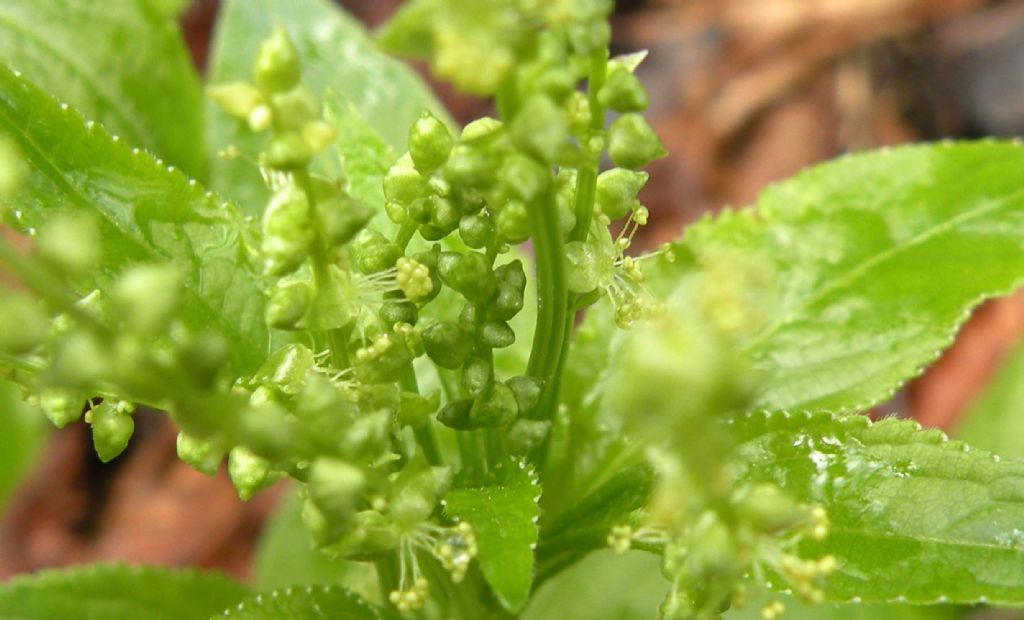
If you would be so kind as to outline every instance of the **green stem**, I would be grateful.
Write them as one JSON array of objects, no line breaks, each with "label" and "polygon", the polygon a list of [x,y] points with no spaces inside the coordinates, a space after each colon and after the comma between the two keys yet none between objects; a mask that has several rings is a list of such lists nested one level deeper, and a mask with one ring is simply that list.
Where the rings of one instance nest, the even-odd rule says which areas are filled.
[{"label": "green stem", "polygon": [[[330,278],[329,259],[327,245],[318,227],[314,226],[314,238],[310,252],[311,266],[317,293],[321,294],[330,287]],[[349,360],[346,342],[339,329],[326,332],[326,342],[331,355],[332,364],[339,369],[348,368]],[[309,172],[304,168],[293,173],[295,180],[306,195],[312,220],[316,221],[317,204]]]},{"label": "green stem", "polygon": [[529,204],[530,216],[535,226],[534,244],[538,286],[538,320],[528,365],[528,373],[544,380],[545,384],[537,411],[538,419],[551,419],[555,413],[551,405],[553,389],[558,382],[554,373],[560,368],[560,358],[564,348],[569,300],[566,282],[565,251],[565,242],[559,227],[553,190],[549,189],[542,201],[534,201]]}]

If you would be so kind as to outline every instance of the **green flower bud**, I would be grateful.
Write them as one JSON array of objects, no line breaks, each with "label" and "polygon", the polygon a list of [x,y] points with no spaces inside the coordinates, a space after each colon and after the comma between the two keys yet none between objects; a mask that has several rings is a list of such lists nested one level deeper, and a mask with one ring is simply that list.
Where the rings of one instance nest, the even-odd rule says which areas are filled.
[{"label": "green flower bud", "polygon": [[417,200],[426,197],[430,192],[427,180],[417,171],[412,162],[411,157],[407,154],[396,161],[389,169],[383,180],[383,189],[386,200],[407,207]]},{"label": "green flower bud", "polygon": [[714,513],[709,511],[703,514],[697,523],[691,536],[692,543],[688,551],[687,563],[696,579],[705,579],[713,577],[731,576],[738,570],[742,570],[742,562],[736,548],[736,543],[729,529]]},{"label": "green flower bud", "polygon": [[86,421],[90,423],[92,427],[93,444],[96,452],[102,462],[109,462],[122,453],[126,447],[134,431],[134,422],[132,416],[121,407],[108,402],[103,402],[90,410],[86,415]]},{"label": "green flower bud", "polygon": [[488,352],[488,355],[474,355],[469,358],[464,366],[463,370],[462,383],[468,393],[474,396],[481,394],[493,383],[493,363]]},{"label": "green flower bud", "polygon": [[188,337],[177,347],[177,357],[182,368],[197,385],[206,388],[210,388],[214,386],[221,371],[228,361],[231,353],[230,348],[224,337],[219,334],[211,332],[207,332]]},{"label": "green flower bud", "polygon": [[576,20],[568,26],[569,39],[573,49],[582,56],[589,56],[593,51],[607,48],[611,39],[611,28],[606,18],[594,16],[596,18],[588,20]]},{"label": "green flower bud", "polygon": [[449,158],[444,168],[445,179],[453,186],[480,190],[489,188],[495,182],[495,173],[498,163],[497,158],[483,146],[478,146],[466,144],[457,144],[452,150]]},{"label": "green flower bud", "polygon": [[[348,458],[357,462],[365,462],[377,460],[388,451],[393,428],[392,419],[394,406],[390,405],[386,408],[380,408],[373,413],[359,416],[345,430],[341,445],[342,453]],[[381,403],[376,407],[384,407]]]},{"label": "green flower bud", "polygon": [[219,85],[210,86],[206,91],[209,98],[231,116],[243,120],[247,120],[254,109],[264,103],[263,96],[257,88],[246,82],[237,81]]},{"label": "green flower bud", "polygon": [[43,389],[39,396],[39,406],[47,418],[58,428],[63,428],[69,424],[76,421],[81,417],[87,398],[84,393],[60,388],[48,388]]},{"label": "green flower bud", "polygon": [[290,343],[276,350],[253,375],[252,381],[262,386],[268,386],[284,394],[292,396],[297,395],[302,391],[308,376],[315,366],[316,362],[313,352],[307,347],[301,344]]},{"label": "green flower bud", "polygon": [[469,420],[469,416],[473,403],[473,399],[466,398],[448,402],[438,413],[437,420],[444,425],[457,430],[470,430],[472,427]]},{"label": "green flower bud", "polygon": [[310,145],[301,131],[292,130],[279,133],[273,136],[260,156],[261,165],[278,170],[289,171],[305,168],[315,152]]},{"label": "green flower bud", "polygon": [[568,123],[573,134],[577,136],[585,136],[590,130],[592,118],[592,113],[587,95],[579,91],[574,91],[567,99],[564,105],[566,111]]},{"label": "green flower bud", "polygon": [[363,230],[376,214],[376,210],[367,203],[349,196],[345,196],[334,200],[318,203],[316,210],[316,217],[321,231],[326,241],[333,246],[339,246],[347,243]]},{"label": "green flower bud", "polygon": [[518,376],[508,379],[505,383],[514,395],[518,408],[519,416],[524,417],[528,417],[535,409],[540,399],[543,388],[544,382],[541,378],[526,376]]},{"label": "green flower bud", "polygon": [[378,313],[378,315],[385,325],[394,325],[399,323],[414,325],[418,322],[418,309],[415,303],[402,299],[387,299],[384,300]]},{"label": "green flower bud", "polygon": [[469,420],[472,428],[499,428],[508,426],[516,419],[518,412],[518,405],[512,390],[506,385],[502,383],[493,383],[488,388],[477,395],[473,402],[469,415]]},{"label": "green flower bud", "polygon": [[530,221],[528,210],[525,204],[517,200],[512,200],[507,203],[496,216],[496,223],[497,231],[504,241],[511,244],[520,244],[529,239],[532,231],[532,225]]},{"label": "green flower bud", "polygon": [[324,120],[316,120],[302,125],[301,132],[302,139],[310,154],[313,155],[321,152],[333,143],[338,134],[338,130],[336,126]]},{"label": "green flower bud", "polygon": [[75,388],[88,388],[110,371],[110,359],[107,349],[89,332],[82,330],[71,332],[59,341],[51,365],[51,370],[56,380],[62,385]]},{"label": "green flower bud", "polygon": [[533,95],[526,100],[512,122],[511,135],[517,146],[538,160],[549,163],[554,162],[561,148],[566,144],[569,133],[568,122],[565,114],[561,108],[546,95]]},{"label": "green flower bud", "polygon": [[273,94],[270,99],[275,127],[278,131],[287,130],[299,130],[306,124],[320,119],[321,112],[319,102],[313,94],[303,85],[298,85],[290,90]]},{"label": "green flower bud", "polygon": [[515,333],[509,325],[503,321],[499,320],[491,320],[484,324],[481,330],[481,339],[484,344],[491,348],[504,348],[512,345],[515,341]]},{"label": "green flower bud", "polygon": [[265,308],[265,319],[268,325],[274,329],[289,330],[297,329],[297,325],[304,317],[309,307],[312,294],[310,286],[304,282],[297,282],[281,283],[272,290]]},{"label": "green flower bud", "polygon": [[647,91],[633,72],[620,63],[611,63],[605,83],[598,94],[598,99],[603,106],[612,110],[623,113],[632,112],[640,112],[647,108],[649,104]]},{"label": "green flower bud", "polygon": [[573,240],[565,245],[567,286],[570,291],[580,294],[588,292],[596,288],[604,281],[605,271],[602,258],[596,251],[592,244]]},{"label": "green flower bud", "polygon": [[482,117],[472,121],[464,127],[460,137],[460,141],[465,144],[473,144],[477,145],[491,142],[499,136],[503,126],[500,120],[491,117]]},{"label": "green flower bud", "polygon": [[507,193],[525,202],[530,202],[539,198],[547,188],[551,179],[550,171],[545,167],[529,157],[516,153],[512,153],[505,159],[499,172],[501,182]]},{"label": "green flower bud", "polygon": [[18,355],[26,353],[45,342],[49,329],[49,322],[45,315],[34,300],[22,293],[14,291],[5,290],[0,297],[0,325],[6,326],[0,332],[0,351],[13,355]]},{"label": "green flower bud", "polygon": [[562,104],[575,90],[577,79],[572,70],[564,66],[547,66],[539,74],[535,82],[535,87],[557,103]]},{"label": "green flower bud", "polygon": [[438,262],[438,269],[441,279],[445,284],[471,301],[483,302],[489,300],[495,290],[497,282],[488,260],[484,255],[474,252],[468,252],[464,254],[453,252],[442,252]]},{"label": "green flower bud", "polygon": [[[254,394],[249,406],[239,418],[238,440],[252,450],[254,454],[272,461],[282,460],[294,453],[296,444],[296,434],[295,421],[282,406],[271,400],[260,401],[256,399],[257,393]],[[268,389],[264,393],[271,393]]]},{"label": "green flower bud", "polygon": [[454,322],[442,322],[429,326],[422,334],[423,343],[427,354],[434,363],[443,368],[456,369],[461,367],[472,352],[474,344],[471,332]]},{"label": "green flower bud", "polygon": [[495,269],[494,273],[498,281],[497,294],[489,310],[492,315],[504,321],[508,321],[520,312],[524,303],[524,294],[527,281],[522,262],[518,260],[514,260]]},{"label": "green flower bud", "polygon": [[351,245],[351,253],[355,267],[360,273],[369,274],[384,271],[393,267],[402,255],[402,251],[400,247],[375,230],[364,229],[356,237]]},{"label": "green flower bud", "polygon": [[174,265],[139,265],[130,268],[119,277],[112,290],[111,299],[117,311],[128,329],[139,335],[151,335],[166,327],[177,307],[182,281],[181,274]]},{"label": "green flower bud", "polygon": [[297,269],[307,257],[309,249],[314,239],[313,225],[310,218],[309,203],[305,192],[293,185],[287,185],[273,196],[263,216],[262,224],[263,236],[261,247],[265,271],[271,276],[283,276]]},{"label": "green flower bud", "polygon": [[404,426],[409,426],[413,428],[421,428],[428,422],[430,415],[437,411],[440,401],[440,393],[435,391],[425,396],[414,392],[402,392],[399,413],[399,425]]},{"label": "green flower bud", "polygon": [[611,220],[617,220],[630,213],[637,204],[637,195],[649,178],[649,174],[645,172],[638,172],[621,168],[616,168],[601,173],[598,177],[596,188],[596,203],[601,212]]},{"label": "green flower bud", "polygon": [[794,527],[807,519],[809,511],[801,506],[773,483],[760,483],[742,488],[736,492],[734,500],[739,517],[759,532],[770,535],[774,535]]},{"label": "green flower bud", "polygon": [[350,524],[344,523],[331,522],[307,495],[303,501],[300,515],[303,525],[310,536],[315,546],[319,548],[336,543],[349,532]]},{"label": "green flower bud", "polygon": [[41,228],[36,238],[36,248],[40,257],[56,269],[73,277],[81,276],[95,269],[101,257],[101,240],[95,222],[91,217],[81,215],[59,216]]},{"label": "green flower bud", "polygon": [[269,37],[262,42],[257,53],[253,74],[253,82],[262,90],[268,92],[277,92],[286,91],[296,86],[300,80],[301,70],[299,55],[290,38],[286,29],[278,26]]},{"label": "green flower bud", "polygon": [[257,455],[247,448],[241,445],[230,450],[228,457],[228,470],[229,476],[241,499],[247,501],[273,481],[270,462]]},{"label": "green flower bud", "polygon": [[652,161],[663,157],[668,154],[657,135],[643,116],[633,113],[621,115],[609,128],[609,154],[613,162],[618,166],[635,170],[643,167]]},{"label": "green flower bud", "polygon": [[411,353],[402,336],[398,332],[390,334],[385,333],[379,335],[371,341],[367,342],[355,352],[353,368],[357,378],[364,383],[386,383],[399,380],[412,361]]},{"label": "green flower bud", "polygon": [[431,211],[429,224],[438,229],[445,232],[446,236],[458,227],[461,215],[458,209],[448,199],[436,196],[432,196],[430,201],[431,203]]},{"label": "green flower bud", "polygon": [[204,441],[181,432],[177,436],[176,446],[178,458],[197,471],[210,476],[216,475],[221,461],[224,455],[222,450],[213,442]]},{"label": "green flower bud", "polygon": [[311,499],[328,519],[337,523],[349,523],[354,519],[356,511],[366,486],[366,477],[360,469],[346,462],[335,458],[323,457],[315,460],[309,470],[307,488]]},{"label": "green flower bud", "polygon": [[482,211],[478,213],[463,216],[459,222],[459,230],[460,236],[465,244],[470,248],[479,249],[485,248],[494,242],[494,237],[496,233],[496,229],[493,218],[489,212]]},{"label": "green flower bud", "polygon": [[410,128],[408,139],[409,152],[417,169],[425,175],[442,166],[447,160],[453,145],[453,140],[445,124],[428,111],[424,111],[420,117]]},{"label": "green flower bud", "polygon": [[368,561],[396,548],[399,544],[400,539],[398,529],[390,517],[386,517],[377,511],[367,510],[358,512],[353,523],[333,540],[344,537],[329,550],[356,560],[364,560]]},{"label": "green flower bud", "polygon": [[551,425],[550,421],[542,421],[526,419],[521,417],[529,414],[530,410],[524,410],[520,401],[520,416],[509,429],[506,435],[506,441],[511,454],[524,456],[536,450],[541,444],[550,431]]}]

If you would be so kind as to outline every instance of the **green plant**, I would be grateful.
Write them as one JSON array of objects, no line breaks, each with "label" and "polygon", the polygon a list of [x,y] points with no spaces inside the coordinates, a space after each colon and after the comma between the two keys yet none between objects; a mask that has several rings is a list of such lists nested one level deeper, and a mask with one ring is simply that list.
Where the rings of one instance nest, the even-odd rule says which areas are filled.
[{"label": "green plant", "polygon": [[[21,283],[0,299],[0,368],[59,427],[85,417],[101,460],[117,457],[131,438],[135,403],[167,411],[180,428],[178,455],[197,470],[213,475],[223,460],[243,500],[283,476],[297,480],[299,490],[273,528],[259,581],[284,588],[261,596],[214,575],[106,567],[20,578],[0,590],[0,615],[35,618],[108,617],[192,618],[220,612],[239,618],[510,618],[589,617],[736,618],[746,596],[754,612],[773,619],[788,605],[807,617],[959,617],[967,611],[946,604],[1024,605],[1024,461],[1000,458],[902,420],[859,417],[934,359],[978,300],[1011,291],[1024,281],[1024,148],[1000,142],[919,146],[854,156],[810,170],[767,191],[755,207],[701,220],[678,241],[639,257],[626,252],[648,213],[635,197],[648,178],[641,169],[665,151],[643,115],[648,96],[633,73],[643,54],[608,58],[608,0],[412,0],[378,35],[385,49],[430,60],[436,73],[467,92],[494,97],[497,113],[458,130],[409,70],[381,54],[352,21],[323,0],[232,0],[223,7],[204,114],[200,85],[168,16],[176,2],[19,0],[0,8],[0,189],[7,223],[33,238],[28,252],[0,241],[0,264]],[[639,587],[602,591],[591,608],[583,599],[619,566],[644,577]],[[632,595],[653,589],[667,595],[645,608]],[[300,519],[318,556],[295,533]]]}]

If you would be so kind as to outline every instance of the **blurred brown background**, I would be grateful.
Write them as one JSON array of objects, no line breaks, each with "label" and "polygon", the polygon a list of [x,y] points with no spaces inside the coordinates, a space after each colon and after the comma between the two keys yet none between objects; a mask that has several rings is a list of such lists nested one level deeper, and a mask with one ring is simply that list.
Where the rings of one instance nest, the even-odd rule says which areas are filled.
[{"label": "blurred brown background", "polygon": [[[649,245],[676,236],[681,228],[705,211],[751,202],[761,188],[812,164],[845,152],[923,140],[1024,134],[1024,1],[955,0],[621,0],[614,16],[615,53],[650,49],[640,74],[652,95],[651,117],[672,156],[651,166],[652,178],[642,197],[654,215],[645,240]],[[136,436],[123,458],[104,466],[95,459],[84,424],[56,432],[37,473],[21,488],[0,528],[0,578],[43,567],[99,560],[114,560],[220,568],[245,578],[254,542],[281,492],[278,488],[241,504],[224,474],[212,479],[191,471],[174,458],[174,431],[161,415],[139,413]],[[927,425],[950,428],[1024,330],[1024,295],[984,304],[943,359],[878,412],[912,415]],[[204,67],[217,0],[197,0],[181,20],[198,67]],[[346,0],[341,3],[370,26],[381,23],[398,3],[393,0]],[[462,123],[489,111],[488,104],[438,86],[438,93]]]}]

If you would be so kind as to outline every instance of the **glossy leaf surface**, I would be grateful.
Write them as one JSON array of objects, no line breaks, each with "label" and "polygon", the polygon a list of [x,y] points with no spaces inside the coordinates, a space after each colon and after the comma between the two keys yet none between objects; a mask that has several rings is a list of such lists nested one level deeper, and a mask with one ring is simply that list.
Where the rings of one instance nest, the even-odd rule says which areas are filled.
[{"label": "glossy leaf surface", "polygon": [[239,212],[179,172],[164,166],[143,150],[133,150],[122,141],[111,137],[100,125],[85,121],[77,112],[62,105],[27,80],[0,66],[0,132],[10,134],[32,171],[26,184],[10,204],[11,224],[25,232],[37,229],[59,214],[84,213],[97,218],[102,240],[101,264],[83,283],[82,295],[93,289],[108,290],[116,276],[131,264],[171,261],[183,271],[185,289],[178,318],[197,334],[213,330],[225,337],[231,346],[231,369],[239,376],[255,370],[262,361],[267,342],[259,280],[244,241],[247,230]]},{"label": "glossy leaf surface", "polygon": [[310,586],[299,588],[290,588],[254,596],[215,616],[219,618],[231,618],[237,620],[276,620],[282,618],[294,620],[397,620],[402,617],[370,604],[357,595],[339,586]]},{"label": "glossy leaf surface", "polygon": [[813,556],[832,553],[838,561],[838,570],[828,578],[826,592],[830,601],[861,599],[866,602],[902,601],[925,604],[939,602],[972,603],[981,601],[1017,605],[1024,603],[1024,537],[1019,526],[1024,520],[1024,461],[1004,459],[946,438],[939,430],[922,431],[916,422],[891,419],[872,424],[865,417],[824,414],[755,414],[739,418],[733,425],[743,443],[738,456],[744,479],[774,482],[799,501],[824,505],[831,523],[830,535],[821,543],[805,542],[803,551]]},{"label": "glossy leaf surface", "polygon": [[0,59],[47,91],[81,111],[86,117],[101,123],[132,146],[146,148],[197,178],[206,177],[206,155],[203,138],[203,99],[198,77],[177,25],[158,8],[170,6],[168,1],[140,0],[8,0],[0,4]]},{"label": "glossy leaf surface", "polygon": [[239,584],[221,575],[194,571],[178,571],[160,568],[95,565],[85,568],[45,571],[32,575],[20,576],[0,586],[0,617],[21,620],[107,620],[115,618],[138,620],[180,620],[186,618],[205,618],[238,601],[246,595],[245,589]]},{"label": "glossy leaf surface", "polygon": [[[685,313],[705,309],[713,316],[729,318],[743,348],[763,375],[763,386],[753,406],[766,409],[858,411],[885,400],[905,381],[919,374],[951,341],[971,308],[984,298],[1008,293],[1024,282],[1024,192],[1014,178],[1024,166],[1024,146],[1015,143],[983,142],[913,146],[849,156],[808,170],[765,191],[752,209],[725,212],[692,225],[674,246],[676,262],[657,260],[647,270],[649,286],[661,296],[671,296],[673,311]],[[610,359],[608,337],[614,332],[609,311],[598,308],[582,327],[585,348],[574,354],[573,366],[591,367],[568,380],[570,398],[581,398]]]},{"label": "glossy leaf surface", "polygon": [[983,298],[1010,292],[1024,280],[1024,192],[1013,179],[1024,166],[1024,146],[995,142],[916,146],[847,157],[807,171],[762,193],[754,210],[730,212],[690,228],[682,244],[699,261],[724,260],[768,265],[777,290],[775,307],[744,347],[765,374],[765,386],[756,404],[767,409],[806,409],[860,410],[886,399],[902,382],[920,373],[952,339],[971,308]]},{"label": "glossy leaf surface", "polygon": [[[426,108],[446,119],[446,114],[419,78],[404,64],[381,53],[358,22],[327,0],[231,0],[222,4],[209,70],[210,82],[214,84],[249,79],[253,60],[260,43],[276,25],[284,25],[295,43],[302,61],[304,82],[318,98],[330,89],[348,100],[369,127],[395,152],[404,152],[408,127]],[[245,160],[217,161],[213,165],[213,187],[241,203],[248,213],[259,213],[267,196],[256,167]],[[209,118],[210,145],[214,152],[230,144],[237,145],[243,153],[255,157],[265,140],[219,110],[211,108]],[[347,127],[341,124],[342,144],[346,139]]]},{"label": "glossy leaf surface", "polygon": [[534,561],[534,547],[537,542],[540,490],[535,473],[523,463],[509,463],[494,474],[494,478],[483,485],[465,486],[451,490],[445,497],[445,514],[451,518],[468,522],[473,528],[479,552],[477,558],[482,572],[503,605],[511,611],[519,611],[528,600],[533,579]]}]

